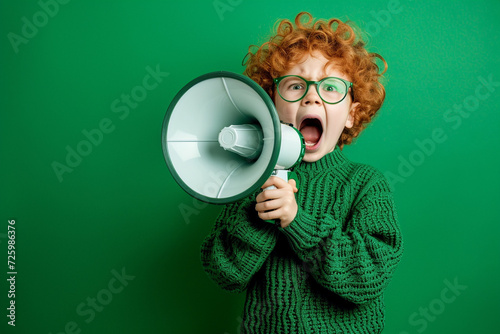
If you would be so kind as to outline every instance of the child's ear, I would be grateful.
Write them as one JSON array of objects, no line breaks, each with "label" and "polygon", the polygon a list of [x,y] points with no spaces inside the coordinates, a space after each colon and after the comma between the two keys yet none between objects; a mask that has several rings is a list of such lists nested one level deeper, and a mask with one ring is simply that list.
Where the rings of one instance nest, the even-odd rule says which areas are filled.
[{"label": "child's ear", "polygon": [[352,128],[352,127],[354,123],[354,115],[357,109],[360,104],[359,102],[356,102],[351,104],[351,107],[346,120],[345,127],[348,128]]}]

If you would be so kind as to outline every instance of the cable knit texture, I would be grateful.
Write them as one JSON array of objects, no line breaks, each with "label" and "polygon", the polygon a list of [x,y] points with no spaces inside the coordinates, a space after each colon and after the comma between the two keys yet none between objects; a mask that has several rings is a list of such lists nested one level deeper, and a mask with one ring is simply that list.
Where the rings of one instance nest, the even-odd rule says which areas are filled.
[{"label": "cable knit texture", "polygon": [[398,224],[391,192],[387,181],[382,174],[370,166],[349,162],[337,146],[334,151],[313,163],[302,162],[295,169],[299,182],[296,197],[299,209],[294,221],[285,229],[259,219],[254,207],[257,193],[241,201],[225,206],[218,218],[212,231],[202,244],[201,257],[205,271],[219,286],[231,292],[247,292],[241,327],[241,333],[380,333],[384,326],[384,313],[383,294],[402,255],[402,238]]}]

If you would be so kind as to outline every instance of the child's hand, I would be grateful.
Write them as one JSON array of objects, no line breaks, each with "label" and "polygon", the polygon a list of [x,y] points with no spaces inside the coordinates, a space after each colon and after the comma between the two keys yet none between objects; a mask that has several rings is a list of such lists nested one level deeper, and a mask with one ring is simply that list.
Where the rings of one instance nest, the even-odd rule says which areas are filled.
[{"label": "child's hand", "polygon": [[298,192],[295,180],[291,179],[287,182],[279,177],[271,176],[264,184],[262,187],[263,189],[273,185],[277,188],[265,190],[259,194],[256,198],[257,203],[255,208],[260,218],[264,220],[280,219],[281,228],[287,227],[294,219],[298,211],[298,207],[294,193]]}]

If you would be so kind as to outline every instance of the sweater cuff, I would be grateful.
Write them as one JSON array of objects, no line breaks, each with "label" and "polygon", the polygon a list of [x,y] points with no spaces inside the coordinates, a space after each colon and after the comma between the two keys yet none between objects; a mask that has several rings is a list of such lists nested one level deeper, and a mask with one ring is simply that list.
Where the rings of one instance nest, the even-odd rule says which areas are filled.
[{"label": "sweater cuff", "polygon": [[308,213],[299,208],[295,219],[285,228],[281,228],[279,229],[288,239],[292,247],[297,251],[303,251],[317,246],[322,239],[328,236],[329,230],[333,225],[331,220],[334,218],[327,216],[321,217],[318,219],[312,216]]}]

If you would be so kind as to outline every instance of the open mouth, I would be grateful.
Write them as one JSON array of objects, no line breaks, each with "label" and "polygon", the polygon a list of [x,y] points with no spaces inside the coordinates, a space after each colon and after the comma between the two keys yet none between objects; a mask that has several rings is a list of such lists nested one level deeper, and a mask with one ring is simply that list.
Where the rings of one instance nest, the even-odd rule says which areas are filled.
[{"label": "open mouth", "polygon": [[306,150],[314,150],[318,148],[320,143],[323,131],[321,120],[317,118],[309,117],[305,117],[302,121],[300,125],[299,130],[304,138],[306,146]]}]

